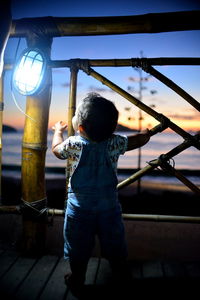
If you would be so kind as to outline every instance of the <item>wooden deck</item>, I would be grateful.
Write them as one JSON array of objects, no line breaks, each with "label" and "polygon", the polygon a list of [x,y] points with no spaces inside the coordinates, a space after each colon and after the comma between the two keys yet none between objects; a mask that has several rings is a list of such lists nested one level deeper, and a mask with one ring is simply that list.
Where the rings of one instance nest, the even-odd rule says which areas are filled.
[{"label": "wooden deck", "polygon": [[[113,284],[111,271],[108,262],[104,259],[94,257],[90,259],[86,276],[84,299],[136,299],[139,292],[140,296],[152,296],[155,298],[163,298],[163,296],[171,297],[176,291],[179,295],[186,296],[186,292],[190,296],[195,295],[199,288],[200,280],[200,262],[171,262],[163,261],[129,262],[131,270],[132,278],[131,284],[125,288],[119,285]],[[34,258],[22,256],[14,250],[0,250],[0,299],[5,300],[11,299],[28,300],[73,300],[77,299],[71,292],[64,283],[64,275],[69,268],[68,262],[64,261],[62,257],[50,255],[43,256],[39,258]]]}]

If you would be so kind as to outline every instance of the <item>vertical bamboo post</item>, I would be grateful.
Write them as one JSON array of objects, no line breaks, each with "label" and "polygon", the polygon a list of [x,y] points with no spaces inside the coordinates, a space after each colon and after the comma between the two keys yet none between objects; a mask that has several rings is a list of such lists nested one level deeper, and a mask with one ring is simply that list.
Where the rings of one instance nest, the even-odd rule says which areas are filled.
[{"label": "vertical bamboo post", "polygon": [[72,66],[70,69],[71,74],[70,81],[70,92],[69,96],[68,111],[68,136],[70,136],[74,135],[74,130],[72,124],[72,119],[75,113],[76,107],[76,98],[77,82],[77,78],[78,70],[76,66]]},{"label": "vertical bamboo post", "polygon": [[4,54],[7,42],[10,35],[11,28],[12,24],[11,7],[11,1],[9,0],[5,1],[1,1],[0,4],[0,29],[1,27],[0,34],[0,78],[1,76],[3,71],[4,59]]},{"label": "vertical bamboo post", "polygon": [[[72,65],[70,69],[70,74],[71,72],[70,79],[70,90],[69,94],[68,111],[68,137],[74,135],[75,132],[73,127],[72,124],[72,119],[75,114],[76,106],[76,100],[77,82],[78,68],[74,65]],[[69,180],[69,176],[70,172],[68,164],[68,159],[66,162],[66,202],[67,200],[67,191]],[[65,204],[66,206],[66,203]]]},{"label": "vertical bamboo post", "polygon": [[[142,78],[143,80],[142,75],[142,70],[143,69],[139,68],[139,101],[142,101]],[[139,107],[138,125],[138,131],[141,132],[142,128],[142,111]],[[142,150],[140,146],[138,149],[138,172],[141,168],[141,160]],[[139,178],[137,184],[137,190],[138,196],[141,192],[141,178]],[[141,54],[142,56],[142,51]]]},{"label": "vertical bamboo post", "polygon": [[[37,201],[41,203],[42,208],[45,208],[46,204],[45,166],[45,160],[47,145],[47,135],[48,125],[49,109],[51,97],[52,75],[49,65],[44,75],[43,88],[39,93],[27,97],[26,108],[26,114],[33,119],[26,117],[22,145],[22,164],[21,168],[22,176],[22,200],[33,205],[33,203]],[[46,231],[46,217],[44,214],[36,219],[31,215],[24,213],[23,218],[23,250],[28,253],[37,254],[44,252]],[[44,51],[48,62],[50,56],[52,39],[38,39],[36,40],[28,40],[29,46],[34,46]]]},{"label": "vertical bamboo post", "polygon": [[2,189],[1,185],[2,183],[2,130],[3,114],[3,104],[4,106],[3,97],[3,88],[4,74],[6,73],[2,72],[2,76],[0,78],[0,206],[2,203]]}]

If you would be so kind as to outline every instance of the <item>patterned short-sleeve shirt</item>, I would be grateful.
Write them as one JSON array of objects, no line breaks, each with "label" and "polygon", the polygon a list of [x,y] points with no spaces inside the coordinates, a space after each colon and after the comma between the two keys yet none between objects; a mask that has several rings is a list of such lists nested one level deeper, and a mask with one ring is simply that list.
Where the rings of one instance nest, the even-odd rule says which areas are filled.
[{"label": "patterned short-sleeve shirt", "polygon": [[[58,151],[60,155],[63,159],[67,159],[67,169],[69,176],[70,178],[77,167],[81,158],[81,154],[82,154],[84,143],[85,145],[92,142],[80,136],[72,136],[68,138],[58,146]],[[117,171],[117,165],[118,159],[120,155],[124,154],[127,149],[128,138],[126,136],[114,134],[108,139],[107,148],[111,163],[114,170]]]}]

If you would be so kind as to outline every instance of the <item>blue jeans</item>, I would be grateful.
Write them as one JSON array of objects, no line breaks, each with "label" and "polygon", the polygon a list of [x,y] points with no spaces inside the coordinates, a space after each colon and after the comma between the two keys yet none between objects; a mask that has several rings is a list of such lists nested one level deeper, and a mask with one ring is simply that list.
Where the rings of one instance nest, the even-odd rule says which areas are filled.
[{"label": "blue jeans", "polygon": [[67,259],[69,258],[76,261],[86,261],[90,259],[95,242],[95,236],[97,235],[99,239],[101,248],[101,252],[102,256],[110,260],[120,259],[121,261],[127,257],[127,249],[125,239],[124,227],[121,215],[121,208],[118,203],[114,208],[106,210],[96,211],[98,210],[84,210],[78,207],[73,206],[72,204],[68,203],[66,212],[65,216],[64,229],[64,258]]}]

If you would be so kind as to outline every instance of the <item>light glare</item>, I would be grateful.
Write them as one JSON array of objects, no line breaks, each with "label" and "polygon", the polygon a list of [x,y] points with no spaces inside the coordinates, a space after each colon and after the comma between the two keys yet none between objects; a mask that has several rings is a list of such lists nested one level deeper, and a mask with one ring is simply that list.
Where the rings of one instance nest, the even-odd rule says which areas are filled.
[{"label": "light glare", "polygon": [[27,50],[22,54],[21,58],[18,63],[14,72],[13,78],[13,82],[15,87],[18,91],[20,93],[24,95],[29,95],[33,94],[37,91],[40,86],[43,77],[45,65],[45,61],[44,57],[41,52],[38,51],[40,50],[29,50],[31,49]]}]

